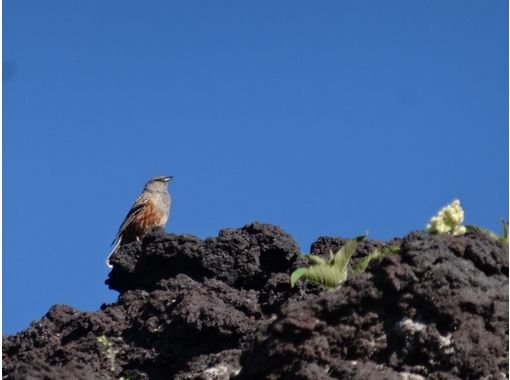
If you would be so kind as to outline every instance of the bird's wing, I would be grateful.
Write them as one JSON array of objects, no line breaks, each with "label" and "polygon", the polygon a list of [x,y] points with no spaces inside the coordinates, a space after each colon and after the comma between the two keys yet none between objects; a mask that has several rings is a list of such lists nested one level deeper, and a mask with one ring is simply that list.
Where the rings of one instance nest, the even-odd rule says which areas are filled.
[{"label": "bird's wing", "polygon": [[137,199],[129,211],[120,227],[116,236],[111,245],[115,244],[126,229],[134,220],[136,217],[146,205],[148,201],[147,197],[141,194]]}]

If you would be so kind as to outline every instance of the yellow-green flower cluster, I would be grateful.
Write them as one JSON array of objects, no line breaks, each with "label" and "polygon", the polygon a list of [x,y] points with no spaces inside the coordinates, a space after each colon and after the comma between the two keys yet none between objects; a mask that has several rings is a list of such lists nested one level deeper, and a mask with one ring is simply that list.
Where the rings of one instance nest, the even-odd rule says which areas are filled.
[{"label": "yellow-green flower cluster", "polygon": [[461,225],[463,221],[464,217],[464,213],[460,205],[460,201],[456,199],[449,205],[444,207],[439,211],[437,215],[431,218],[430,222],[427,226],[427,232],[435,234],[447,234],[458,235],[466,233],[466,227]]}]

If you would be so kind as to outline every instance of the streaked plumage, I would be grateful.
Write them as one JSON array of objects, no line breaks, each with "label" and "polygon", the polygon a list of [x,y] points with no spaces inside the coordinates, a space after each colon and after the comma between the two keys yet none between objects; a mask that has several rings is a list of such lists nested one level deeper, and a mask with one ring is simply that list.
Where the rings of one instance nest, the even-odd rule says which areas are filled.
[{"label": "streaked plumage", "polygon": [[123,221],[113,242],[112,241],[113,248],[106,261],[107,265],[111,267],[109,260],[111,256],[118,248],[122,244],[126,244],[140,239],[146,232],[155,227],[163,227],[166,223],[168,219],[171,202],[171,198],[167,188],[167,183],[174,177],[168,176],[161,176],[150,179],[145,185],[143,191],[136,200]]}]

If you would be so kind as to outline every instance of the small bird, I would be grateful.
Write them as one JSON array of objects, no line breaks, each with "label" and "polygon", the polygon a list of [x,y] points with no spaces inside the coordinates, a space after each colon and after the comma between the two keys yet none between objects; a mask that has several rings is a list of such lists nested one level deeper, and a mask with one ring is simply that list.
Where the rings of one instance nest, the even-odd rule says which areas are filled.
[{"label": "small bird", "polygon": [[144,234],[155,227],[163,227],[168,221],[171,202],[171,198],[167,188],[167,183],[174,177],[170,176],[158,176],[151,179],[146,183],[142,192],[138,197],[129,211],[119,229],[114,241],[112,242],[113,248],[106,260],[107,267],[112,267],[109,261],[110,257],[114,254],[121,244],[126,244],[135,241],[139,241]]}]

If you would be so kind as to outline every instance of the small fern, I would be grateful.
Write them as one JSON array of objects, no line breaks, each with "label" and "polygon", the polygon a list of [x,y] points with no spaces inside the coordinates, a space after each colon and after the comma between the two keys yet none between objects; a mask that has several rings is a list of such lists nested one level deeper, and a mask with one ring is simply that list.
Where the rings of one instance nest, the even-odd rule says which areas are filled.
[{"label": "small fern", "polygon": [[367,235],[363,235],[349,240],[334,255],[330,250],[330,257],[329,262],[318,256],[312,255],[307,256],[310,266],[306,268],[299,268],[292,273],[290,277],[290,284],[293,288],[299,280],[302,279],[313,282],[322,286],[330,288],[335,288],[347,279],[347,266],[358,245]]},{"label": "small fern", "polygon": [[508,245],[509,241],[509,235],[508,237],[509,231],[509,222],[504,220],[505,219],[501,219],[502,229],[502,236],[500,237],[500,241],[504,244]]},{"label": "small fern", "polygon": [[96,339],[99,344],[106,349],[106,355],[109,361],[110,365],[110,370],[112,373],[115,372],[116,352],[113,347],[113,346],[112,342],[104,335],[102,335],[96,338]]},{"label": "small fern", "polygon": [[322,258],[318,256],[312,255],[307,255],[306,257],[311,265],[325,265],[326,263],[326,261]]},{"label": "small fern", "polygon": [[398,253],[401,247],[393,246],[391,247],[385,247],[381,249],[376,249],[366,256],[359,260],[353,268],[353,271],[357,273],[365,271],[369,264],[372,260],[390,253]]},{"label": "small fern", "polygon": [[503,219],[500,220],[502,227],[502,234],[500,235],[488,229],[474,225],[466,225],[467,231],[473,231],[480,234],[484,234],[490,237],[495,240],[499,241],[505,245],[507,245],[509,241],[508,237],[509,227],[508,220],[507,222]]}]

